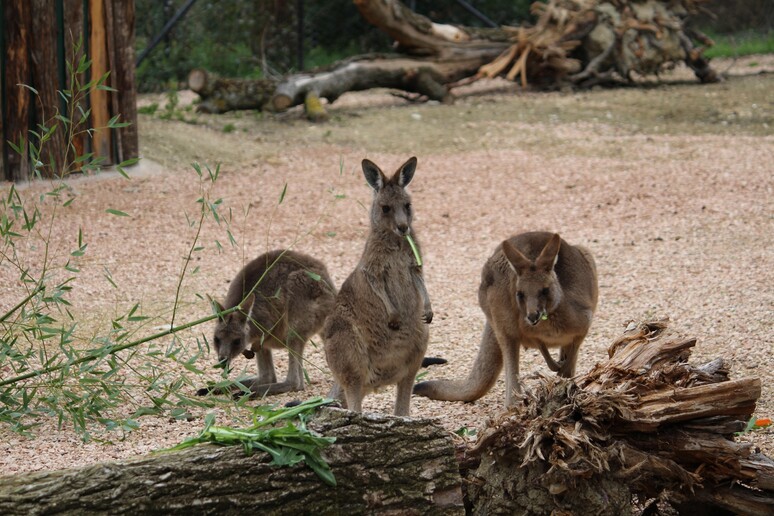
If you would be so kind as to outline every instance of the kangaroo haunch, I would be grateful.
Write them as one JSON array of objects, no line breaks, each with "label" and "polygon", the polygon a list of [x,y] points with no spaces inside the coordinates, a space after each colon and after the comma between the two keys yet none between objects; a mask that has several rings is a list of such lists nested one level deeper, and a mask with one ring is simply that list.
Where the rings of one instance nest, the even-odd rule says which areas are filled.
[{"label": "kangaroo haunch", "polygon": [[[215,302],[220,312],[241,304],[241,310],[226,315],[217,321],[213,339],[219,362],[228,370],[232,359],[243,353],[248,357],[254,352],[259,375],[240,381],[250,390],[253,397],[304,390],[302,363],[304,347],[308,339],[319,331],[334,305],[336,290],[324,264],[308,255],[289,250],[275,250],[262,255],[248,263],[231,282],[224,304]],[[277,382],[271,349],[286,349],[289,355],[287,376],[285,382]],[[219,393],[206,388],[200,390],[197,394]]]},{"label": "kangaroo haunch", "polygon": [[373,163],[367,159],[361,162],[365,178],[375,192],[370,214],[370,230],[360,262],[341,287],[333,311],[326,321],[322,334],[327,362],[337,382],[331,395],[342,399],[350,410],[361,411],[363,396],[381,386],[397,384],[395,415],[409,415],[412,385],[427,348],[429,332],[426,325],[432,321],[433,313],[422,275],[406,236],[411,236],[418,247],[412,223],[411,199],[405,188],[413,178],[417,162],[413,156],[389,178]]},{"label": "kangaroo haunch", "polygon": [[[597,303],[598,288],[595,262],[590,252],[584,247],[570,245],[555,234],[544,232],[529,232],[514,236],[501,243],[483,267],[478,297],[486,319],[480,348],[467,380],[444,380],[421,382],[415,386],[414,393],[433,399],[452,401],[472,401],[480,398],[491,389],[505,365],[506,407],[514,403],[514,392],[520,392],[519,369],[519,353],[521,347],[539,349],[551,370],[564,377],[573,377],[579,348],[588,332]],[[560,358],[558,362],[551,357],[548,348],[560,348]]]}]

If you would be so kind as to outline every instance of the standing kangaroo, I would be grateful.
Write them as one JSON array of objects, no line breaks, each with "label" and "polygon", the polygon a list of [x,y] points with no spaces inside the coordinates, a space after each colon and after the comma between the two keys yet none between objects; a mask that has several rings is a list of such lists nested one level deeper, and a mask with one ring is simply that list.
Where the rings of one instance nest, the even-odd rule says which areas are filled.
[{"label": "standing kangaroo", "polygon": [[[519,347],[539,349],[551,370],[564,377],[574,376],[578,350],[588,332],[598,299],[598,288],[595,262],[590,252],[584,247],[570,245],[555,234],[544,232],[528,232],[511,237],[499,245],[483,267],[479,292],[479,303],[486,317],[486,322],[479,351],[468,378],[463,381],[440,380],[418,383],[414,389],[415,393],[432,399],[452,401],[472,401],[480,398],[491,389],[504,365],[506,382],[506,407],[513,406],[515,392],[520,392],[519,371]],[[554,361],[547,348],[561,347],[559,362]]]},{"label": "standing kangaroo", "polygon": [[[264,254],[248,263],[231,282],[224,304],[215,303],[220,312],[242,304],[242,309],[223,316],[217,321],[214,333],[214,345],[220,363],[228,370],[232,359],[240,354],[250,357],[256,356],[258,375],[242,381],[253,397],[304,390],[302,363],[304,345],[309,338],[320,330],[335,301],[335,288],[324,264],[310,256],[290,250],[276,250]],[[271,349],[288,349],[289,356],[287,376],[285,382],[277,382]],[[223,391],[205,389],[198,390],[198,394]]]},{"label": "standing kangaroo", "polygon": [[416,261],[406,237],[410,235],[416,243],[412,222],[411,198],[405,189],[412,179],[418,161],[412,156],[388,179],[377,165],[366,159],[361,162],[367,183],[375,190],[370,215],[370,230],[361,259],[340,289],[333,311],[326,321],[322,334],[327,362],[337,382],[331,395],[341,397],[349,409],[360,412],[364,395],[384,385],[398,384],[394,411],[396,415],[409,416],[412,387],[427,347],[429,332],[427,327],[433,316],[429,297],[425,287],[421,268]]}]

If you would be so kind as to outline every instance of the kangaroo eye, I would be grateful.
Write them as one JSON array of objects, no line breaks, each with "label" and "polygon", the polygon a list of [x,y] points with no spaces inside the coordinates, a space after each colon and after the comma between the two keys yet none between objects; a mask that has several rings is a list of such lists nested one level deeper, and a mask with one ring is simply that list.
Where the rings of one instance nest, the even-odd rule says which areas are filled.
[{"label": "kangaroo eye", "polygon": [[220,347],[221,342],[219,337],[214,337],[214,344],[216,348],[216,349]]},{"label": "kangaroo eye", "polygon": [[544,288],[540,291],[540,295],[546,297],[544,296],[548,296],[549,292],[549,288]]},{"label": "kangaroo eye", "polygon": [[406,203],[405,206],[406,211],[409,212],[411,211],[411,203]]},{"label": "kangaroo eye", "polygon": [[517,298],[521,301],[523,301],[525,297],[524,292],[522,291],[518,291],[517,294]]},{"label": "kangaroo eye", "polygon": [[386,214],[390,212],[390,206],[386,205],[383,205],[382,207],[382,211],[385,215]]}]

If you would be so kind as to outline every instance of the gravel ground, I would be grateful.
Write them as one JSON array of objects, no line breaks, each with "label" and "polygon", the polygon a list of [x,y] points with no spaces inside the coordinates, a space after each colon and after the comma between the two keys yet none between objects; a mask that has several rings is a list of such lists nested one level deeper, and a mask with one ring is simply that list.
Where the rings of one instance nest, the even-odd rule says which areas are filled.
[{"label": "gravel ground", "polygon": [[[143,97],[142,104],[162,103],[159,113],[140,116],[141,150],[145,160],[128,181],[114,174],[71,180],[69,193],[78,201],[59,214],[51,249],[69,253],[80,226],[89,248],[72,295],[73,312],[87,332],[101,330],[115,314],[140,301],[145,315],[159,315],[158,325],[168,321],[182,263],[194,235],[185,214],[196,216],[199,185],[189,163],[221,163],[221,175],[211,194],[223,200],[222,213],[232,212],[231,231],[238,245],[218,251],[213,241],[227,242],[223,226],[205,225],[195,263],[199,270],[185,282],[178,322],[209,314],[208,303],[195,293],[224,297],[229,280],[246,261],[268,249],[290,246],[324,260],[338,286],[357,262],[367,233],[367,211],[371,195],[358,166],[366,156],[390,172],[414,154],[420,161],[411,189],[416,216],[415,226],[423,244],[427,285],[435,312],[428,354],[448,358],[448,365],[431,367],[424,379],[465,377],[477,350],[484,319],[476,299],[481,266],[501,240],[523,230],[557,230],[568,242],[586,245],[595,256],[600,276],[600,300],[593,327],[579,354],[579,374],[606,358],[606,349],[630,320],[669,316],[673,331],[699,339],[691,360],[699,364],[720,356],[728,360],[734,378],[757,376],[764,381],[757,416],[774,416],[774,393],[769,371],[774,370],[774,254],[774,180],[774,73],[774,58],[761,56],[715,65],[733,76],[721,85],[698,85],[680,70],[660,84],[646,83],[642,87],[579,93],[524,93],[498,81],[467,88],[454,106],[409,104],[382,91],[346,95],[331,110],[332,120],[324,125],[308,124],[297,110],[277,117],[247,113],[207,116],[183,110],[191,95],[181,94],[182,108],[169,120],[162,119],[164,97]],[[204,409],[187,422],[145,416],[138,431],[84,444],[71,429],[57,429],[55,421],[42,420],[30,439],[0,428],[0,474],[59,468],[137,455],[174,444],[201,431]],[[502,378],[484,398],[471,404],[412,399],[412,415],[435,417],[446,429],[478,428],[501,408],[504,397]],[[327,394],[331,380],[319,342],[306,352],[310,384],[302,397]],[[391,412],[394,393],[392,388],[365,398],[366,411]],[[537,351],[522,352],[521,369],[524,374],[549,371]],[[744,437],[774,456],[774,435],[770,428]],[[3,269],[2,308],[14,305],[13,276]],[[286,358],[274,353],[279,374],[284,376]],[[41,184],[21,189],[31,196],[43,191]],[[123,210],[129,217],[108,216],[107,208]],[[299,395],[282,395],[269,401],[283,403]],[[186,334],[185,344],[195,348],[195,334]],[[106,267],[119,290],[104,279]]]}]

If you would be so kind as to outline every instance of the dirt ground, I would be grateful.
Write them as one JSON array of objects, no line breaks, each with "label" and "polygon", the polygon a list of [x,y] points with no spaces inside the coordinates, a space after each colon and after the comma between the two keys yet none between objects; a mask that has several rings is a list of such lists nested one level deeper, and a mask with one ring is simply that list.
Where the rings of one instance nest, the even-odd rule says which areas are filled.
[{"label": "dirt ground", "polygon": [[[144,96],[140,105],[160,104],[156,113],[139,115],[142,165],[131,171],[131,181],[110,173],[69,182],[77,201],[60,215],[61,228],[54,235],[54,249],[70,249],[79,226],[89,246],[73,295],[73,313],[88,327],[107,324],[112,315],[139,301],[145,315],[159,315],[158,326],[168,323],[182,262],[195,234],[186,217],[196,218],[200,186],[190,163],[220,164],[221,174],[210,195],[222,199],[221,213],[232,215],[230,230],[237,245],[229,245],[224,226],[206,225],[194,260],[198,270],[185,281],[179,323],[211,313],[203,293],[222,299],[231,278],[246,261],[269,249],[291,246],[325,261],[338,287],[358,261],[368,229],[367,210],[371,196],[359,167],[366,156],[391,172],[412,155],[420,161],[412,186],[415,226],[423,244],[426,279],[434,310],[428,355],[448,358],[449,364],[431,367],[424,379],[465,377],[477,351],[484,318],[476,302],[481,266],[502,239],[525,230],[550,230],[593,251],[599,272],[600,300],[592,329],[579,354],[579,374],[606,358],[606,349],[630,320],[668,316],[676,333],[699,339],[691,360],[698,365],[720,356],[728,361],[734,378],[758,376],[764,385],[756,415],[774,417],[774,289],[774,58],[756,56],[735,62],[717,61],[715,67],[732,75],[723,84],[699,85],[683,69],[639,88],[548,93],[524,92],[498,81],[466,88],[454,105],[412,104],[381,91],[346,95],[330,108],[331,120],[324,124],[307,123],[298,109],[278,116],[249,112],[202,116],[185,109],[192,95],[182,92],[177,108],[165,110],[165,96]],[[203,408],[189,422],[149,416],[140,419],[141,428],[121,439],[83,444],[71,429],[56,430],[55,421],[42,421],[33,440],[0,428],[0,474],[66,467],[143,454],[199,433],[203,424]],[[446,429],[478,428],[504,404],[502,378],[487,396],[471,404],[412,399],[412,415],[435,417]],[[306,354],[309,381],[304,397],[327,394],[331,381],[318,338]],[[365,411],[392,412],[393,388],[365,398]],[[539,352],[522,352],[521,373],[549,372]],[[774,457],[774,429],[743,436]],[[286,357],[274,353],[279,375],[284,376]],[[291,393],[268,401],[282,403],[300,396]],[[108,208],[124,211],[128,218],[105,214]],[[41,185],[30,185],[23,192],[41,192]],[[108,269],[119,290],[104,279]],[[187,345],[197,346],[191,333]]]}]

